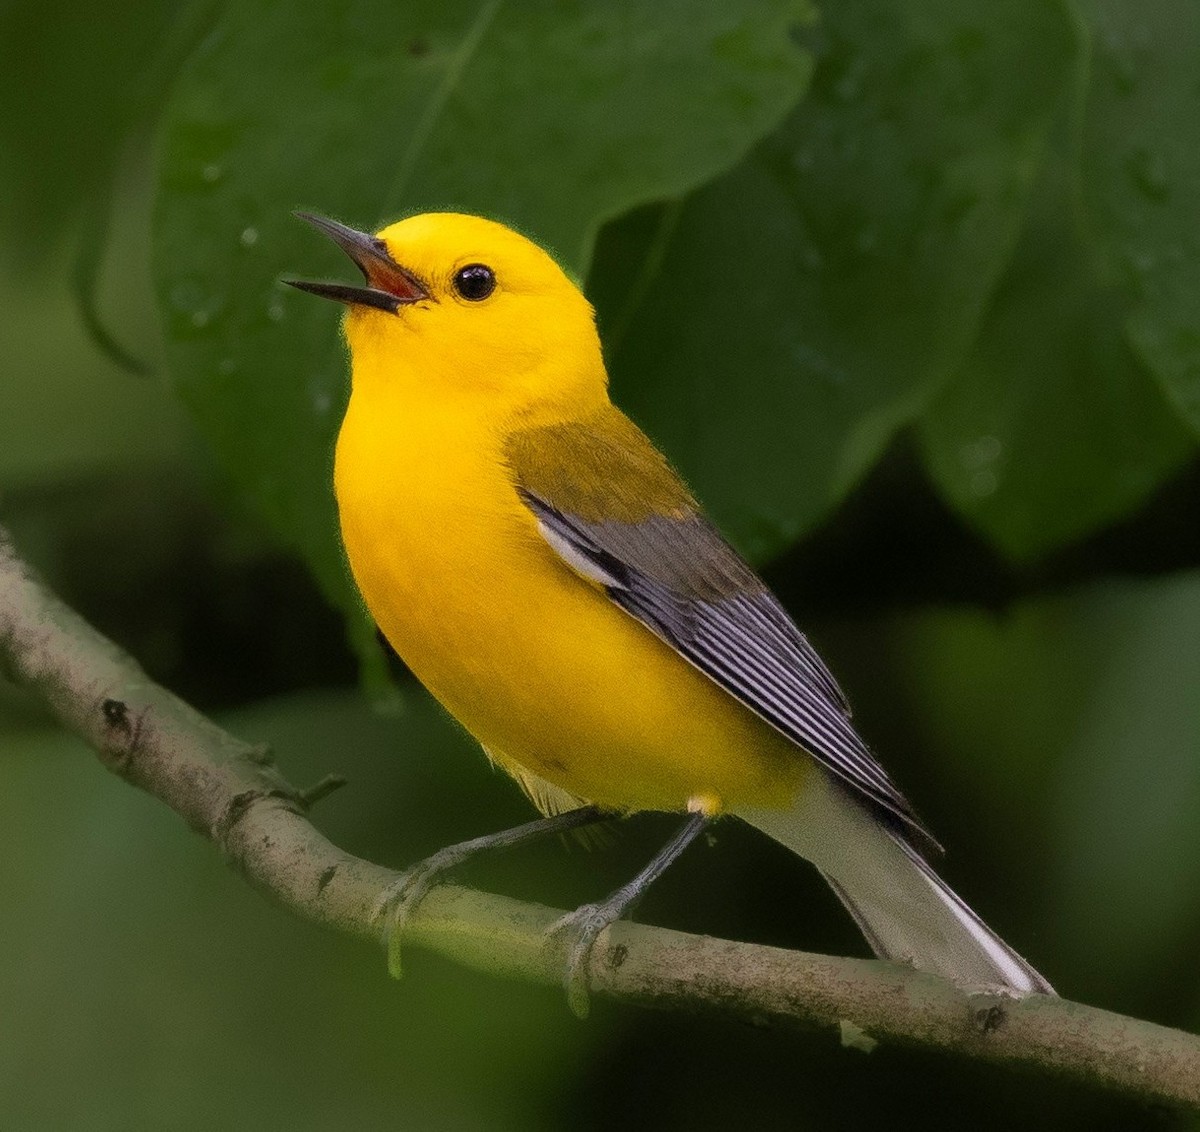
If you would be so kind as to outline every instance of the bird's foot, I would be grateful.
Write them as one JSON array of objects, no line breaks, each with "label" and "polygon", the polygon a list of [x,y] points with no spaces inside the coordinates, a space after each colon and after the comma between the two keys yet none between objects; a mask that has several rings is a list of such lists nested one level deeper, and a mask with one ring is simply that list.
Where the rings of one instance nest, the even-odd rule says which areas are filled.
[{"label": "bird's foot", "polygon": [[382,941],[386,950],[388,974],[398,980],[403,974],[401,944],[404,929],[416,908],[445,872],[461,862],[465,856],[456,845],[433,854],[405,871],[398,879],[383,890],[375,902],[372,919],[382,923]]},{"label": "bird's foot", "polygon": [[567,963],[564,980],[569,1007],[577,1017],[585,1018],[589,1011],[589,969],[592,950],[600,934],[635,905],[648,888],[706,826],[711,818],[702,809],[690,813],[685,823],[668,843],[637,876],[599,903],[585,905],[558,920],[550,929],[550,935],[566,937]]},{"label": "bird's foot", "polygon": [[402,975],[400,947],[404,927],[418,905],[445,872],[486,851],[509,848],[551,833],[562,833],[604,820],[604,814],[596,806],[586,805],[574,810],[544,817],[507,830],[474,838],[442,849],[408,870],[382,892],[375,904],[373,918],[383,920],[383,940],[387,949],[389,973],[397,979]]},{"label": "bird's foot", "polygon": [[590,1009],[590,965],[592,949],[601,933],[620,918],[628,906],[628,900],[611,898],[600,903],[586,904],[556,921],[549,929],[550,937],[565,939],[566,961],[564,984],[569,1008],[579,1019],[586,1019]]}]

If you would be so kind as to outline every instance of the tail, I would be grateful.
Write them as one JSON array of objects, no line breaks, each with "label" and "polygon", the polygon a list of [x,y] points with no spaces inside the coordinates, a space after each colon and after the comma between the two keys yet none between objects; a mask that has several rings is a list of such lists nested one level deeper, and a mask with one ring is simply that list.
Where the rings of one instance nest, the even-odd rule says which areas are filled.
[{"label": "tail", "polygon": [[795,806],[790,811],[756,810],[738,812],[740,817],[817,866],[858,925],[877,956],[942,976],[966,988],[1001,988],[1018,995],[1055,993],[1048,982],[996,934],[944,883],[914,849],[822,771],[815,768]]}]

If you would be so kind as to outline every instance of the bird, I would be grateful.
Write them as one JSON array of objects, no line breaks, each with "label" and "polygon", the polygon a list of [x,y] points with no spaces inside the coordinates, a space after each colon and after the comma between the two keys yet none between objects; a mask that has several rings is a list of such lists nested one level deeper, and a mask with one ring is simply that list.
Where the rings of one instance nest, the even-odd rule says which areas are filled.
[{"label": "bird", "polygon": [[1055,993],[1047,980],[978,917],[928,863],[941,848],[853,726],[849,702],[829,669],[773,593],[710,521],[690,489],[644,432],[612,402],[594,309],[552,254],[510,226],[484,217],[450,212],[417,213],[371,234],[309,211],[295,213],[341,248],[362,273],[364,285],[287,279],[296,288],[343,304],[351,391],[336,443],[333,484],[345,557],[367,610],[405,665],[519,785],[542,816],[521,826],[451,846],[410,869],[385,896],[395,974],[403,923],[444,872],[478,853],[644,811],[663,811],[683,818],[675,835],[638,875],[602,901],[584,905],[555,925],[566,940],[564,982],[572,1010],[587,1013],[590,952],[601,932],[625,913],[698,835],[728,815],[743,820],[817,867],[877,955],[973,988],[1019,996]]}]

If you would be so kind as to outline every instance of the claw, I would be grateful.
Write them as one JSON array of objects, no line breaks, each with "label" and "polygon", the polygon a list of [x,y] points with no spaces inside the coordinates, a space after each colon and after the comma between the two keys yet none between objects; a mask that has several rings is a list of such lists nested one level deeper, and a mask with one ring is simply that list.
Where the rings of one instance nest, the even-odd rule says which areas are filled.
[{"label": "claw", "polygon": [[624,910],[623,906],[611,907],[607,902],[602,904],[587,904],[556,921],[549,929],[550,937],[567,936],[567,959],[563,983],[569,1008],[580,1020],[588,1018],[590,1010],[590,962],[592,950],[600,934],[619,918]]},{"label": "claw", "polygon": [[589,1012],[589,968],[591,952],[599,935],[633,906],[646,890],[705,827],[711,818],[702,809],[690,813],[685,824],[668,843],[636,877],[598,904],[588,904],[563,917],[550,928],[550,935],[570,934],[564,983],[569,1007],[578,1018],[586,1018]]},{"label": "claw", "polygon": [[382,920],[381,938],[387,953],[387,965],[389,976],[396,979],[401,978],[403,973],[400,945],[403,927],[407,919],[407,895],[409,875],[405,874],[381,893],[373,908],[372,920]]},{"label": "claw", "polygon": [[383,920],[382,938],[387,954],[387,967],[390,978],[400,979],[403,974],[401,943],[404,929],[412,913],[424,898],[440,874],[448,865],[439,859],[439,853],[402,874],[393,884],[386,887],[374,903],[372,919]]},{"label": "claw", "polygon": [[388,973],[396,979],[402,976],[401,941],[404,927],[414,911],[443,873],[487,850],[511,847],[550,833],[561,833],[593,824],[604,819],[604,813],[596,807],[588,805],[575,810],[538,819],[520,826],[446,847],[411,868],[385,889],[376,900],[373,910],[373,920],[383,919],[382,938],[387,951]]}]

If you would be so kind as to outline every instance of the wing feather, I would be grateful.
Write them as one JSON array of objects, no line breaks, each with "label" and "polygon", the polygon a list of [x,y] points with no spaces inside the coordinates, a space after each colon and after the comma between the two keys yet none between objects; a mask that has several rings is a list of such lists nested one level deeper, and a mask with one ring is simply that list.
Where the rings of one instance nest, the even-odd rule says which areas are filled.
[{"label": "wing feather", "polygon": [[641,622],[722,687],[816,759],[901,829],[937,846],[908,803],[853,728],[847,700],[827,667],[770,591],[697,510],[682,510],[670,515],[651,515],[637,522],[598,520],[570,513],[519,481],[518,493],[536,517],[545,538],[569,566],[601,585],[614,603]]}]

